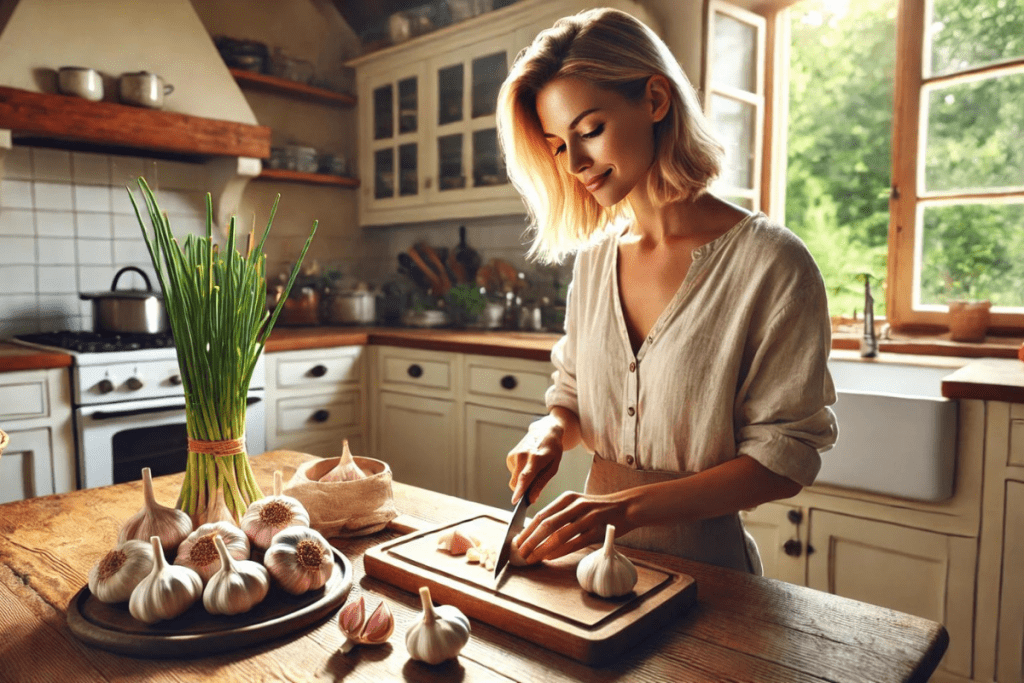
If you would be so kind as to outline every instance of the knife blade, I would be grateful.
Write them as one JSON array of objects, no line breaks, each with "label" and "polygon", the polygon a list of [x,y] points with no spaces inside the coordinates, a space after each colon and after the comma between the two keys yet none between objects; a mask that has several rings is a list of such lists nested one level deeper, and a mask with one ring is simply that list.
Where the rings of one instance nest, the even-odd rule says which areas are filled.
[{"label": "knife blade", "polygon": [[526,511],[529,506],[529,490],[527,490],[515,506],[495,565],[494,574],[494,579],[497,580],[503,569],[508,563],[510,557],[512,540],[524,527],[526,515]]}]

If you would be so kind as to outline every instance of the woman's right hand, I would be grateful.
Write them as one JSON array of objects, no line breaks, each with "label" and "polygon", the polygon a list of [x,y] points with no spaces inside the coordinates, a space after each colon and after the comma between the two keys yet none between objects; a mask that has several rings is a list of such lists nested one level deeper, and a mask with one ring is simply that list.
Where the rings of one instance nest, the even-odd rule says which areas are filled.
[{"label": "woman's right hand", "polygon": [[519,501],[525,491],[529,491],[530,503],[535,502],[546,485],[557,472],[563,452],[563,441],[564,429],[560,421],[551,414],[532,423],[524,437],[507,455],[506,464],[511,476],[509,486],[513,490],[512,499],[513,504]]}]

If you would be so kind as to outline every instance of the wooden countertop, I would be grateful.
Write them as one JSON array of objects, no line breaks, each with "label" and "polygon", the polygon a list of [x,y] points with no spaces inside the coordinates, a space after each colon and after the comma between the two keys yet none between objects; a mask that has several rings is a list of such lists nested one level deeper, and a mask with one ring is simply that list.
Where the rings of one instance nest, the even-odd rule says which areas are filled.
[{"label": "wooden countertop", "polygon": [[10,342],[0,341],[0,372],[6,372],[22,370],[47,369],[69,367],[72,362],[72,358],[68,353],[45,351],[24,346]]},{"label": "wooden countertop", "polygon": [[[752,681],[927,681],[949,644],[946,629],[936,622],[799,586],[652,553],[643,553],[644,558],[696,578],[698,603],[669,628],[658,632],[612,665],[593,668],[525,641],[473,619],[471,640],[456,661],[432,667],[409,659],[404,642],[405,631],[419,612],[419,597],[364,574],[362,557],[365,550],[402,534],[402,520],[424,525],[448,523],[484,513],[494,514],[496,509],[398,483],[392,488],[400,515],[393,528],[364,538],[331,540],[352,562],[355,580],[348,600],[369,593],[368,604],[386,597],[395,616],[396,629],[388,644],[375,648],[359,646],[345,656],[337,650],[342,642],[335,612],[319,624],[272,642],[221,655],[179,661],[134,659],[90,647],[77,640],[67,626],[67,604],[86,582],[88,571],[115,542],[120,523],[139,508],[142,498],[140,481],[0,505],[0,627],[5,643],[0,681],[45,680],[105,681],[123,679],[162,681],[223,681],[343,679],[370,681],[597,681],[630,680],[662,681],[721,680]],[[286,480],[309,455],[277,450],[251,459],[257,480],[267,491],[275,469],[282,470]],[[167,504],[176,498],[182,477],[179,473],[154,480],[157,501]]]},{"label": "wooden countertop", "polygon": [[1024,362],[1017,360],[987,358],[977,360],[952,373],[942,382],[942,396],[953,399],[974,399],[1002,401],[1016,403],[1024,403]]}]

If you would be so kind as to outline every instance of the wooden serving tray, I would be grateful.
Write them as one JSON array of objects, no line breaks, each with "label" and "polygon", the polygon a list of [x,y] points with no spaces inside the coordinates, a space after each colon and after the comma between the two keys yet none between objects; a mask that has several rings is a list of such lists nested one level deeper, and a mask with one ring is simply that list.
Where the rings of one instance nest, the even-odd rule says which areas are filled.
[{"label": "wooden serving tray", "polygon": [[[585,549],[556,560],[525,567],[508,566],[496,583],[492,571],[437,549],[437,538],[444,530],[470,522],[483,538],[503,539],[507,522],[485,514],[440,527],[414,532],[365,551],[363,564],[366,574],[414,593],[422,586],[429,586],[434,603],[453,605],[472,617],[551,650],[591,665],[610,661],[689,608],[696,600],[696,584],[693,577],[631,557],[638,573],[638,582],[632,593],[617,599],[603,599],[581,590],[576,578],[576,564],[591,551]],[[629,548],[618,548],[625,555],[630,556]]]},{"label": "wooden serving tray", "polygon": [[132,618],[127,602],[108,604],[97,599],[86,585],[70,600],[66,617],[71,631],[79,640],[89,645],[120,654],[144,658],[189,658],[235,650],[280,637],[317,622],[344,602],[352,586],[353,572],[351,562],[334,547],[335,568],[323,588],[297,596],[291,595],[273,583],[265,599],[248,612],[234,616],[211,615],[204,609],[201,599],[183,614],[173,619],[149,625]]}]

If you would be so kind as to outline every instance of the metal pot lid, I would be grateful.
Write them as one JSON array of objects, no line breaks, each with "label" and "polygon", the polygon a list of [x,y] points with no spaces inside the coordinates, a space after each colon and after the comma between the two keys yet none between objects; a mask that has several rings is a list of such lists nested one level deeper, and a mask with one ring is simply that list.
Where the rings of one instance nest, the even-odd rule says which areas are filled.
[{"label": "metal pot lid", "polygon": [[[163,299],[162,293],[153,291],[149,277],[143,270],[134,266],[128,266],[119,270],[115,275],[109,291],[98,292],[80,293],[80,298],[84,300],[95,299],[103,299],[144,300],[152,298]],[[146,285],[147,290],[117,290],[117,285],[120,278],[126,271],[132,271],[141,275]]]}]

